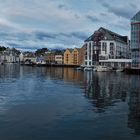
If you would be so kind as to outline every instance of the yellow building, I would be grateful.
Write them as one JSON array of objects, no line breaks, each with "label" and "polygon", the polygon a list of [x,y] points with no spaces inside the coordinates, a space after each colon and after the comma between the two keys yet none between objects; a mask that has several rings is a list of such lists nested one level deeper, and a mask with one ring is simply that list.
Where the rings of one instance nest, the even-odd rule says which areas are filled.
[{"label": "yellow building", "polygon": [[81,48],[67,49],[66,50],[64,53],[64,64],[75,65],[81,65],[83,62],[82,63],[84,55],[83,54],[83,50],[84,52],[83,48],[84,47]]},{"label": "yellow building", "polygon": [[72,53],[73,49],[66,49],[66,51],[64,53],[64,64],[68,64],[71,65],[72,63]]},{"label": "yellow building", "polygon": [[80,49],[78,48],[74,48],[74,50],[72,52],[72,58],[71,58],[73,66],[74,65],[79,65],[79,53]]}]

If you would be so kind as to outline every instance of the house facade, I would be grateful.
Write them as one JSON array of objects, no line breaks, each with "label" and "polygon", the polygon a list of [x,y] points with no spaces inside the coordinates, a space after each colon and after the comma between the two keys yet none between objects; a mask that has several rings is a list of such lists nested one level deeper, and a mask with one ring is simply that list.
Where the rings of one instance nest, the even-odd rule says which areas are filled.
[{"label": "house facade", "polygon": [[8,48],[7,49],[0,53],[0,62],[9,63],[19,63],[20,59],[19,60],[19,55],[15,53],[12,49]]},{"label": "house facade", "polygon": [[79,65],[83,65],[82,66],[84,65],[84,60],[85,56],[83,55],[85,55],[85,51],[86,47],[84,44],[79,50]]},{"label": "house facade", "polygon": [[81,48],[67,49],[66,50],[64,53],[64,64],[75,65],[82,65],[82,64],[84,60],[84,54],[85,48],[84,50],[85,46],[84,46]]},{"label": "house facade", "polygon": [[45,60],[47,64],[54,64],[55,62],[55,53],[50,53],[52,52],[48,53],[45,55]]},{"label": "house facade", "polygon": [[72,65],[79,65],[79,50],[81,49],[77,48],[74,48],[71,54],[72,56],[71,60],[73,61],[71,61]]},{"label": "house facade", "polygon": [[94,66],[95,65],[99,65],[107,66],[115,68],[122,67],[129,67],[131,63],[130,54],[130,48],[129,41],[127,36],[122,36],[111,31],[101,27],[99,30],[94,32],[94,34],[85,41],[86,46],[85,61],[85,66],[90,67]]},{"label": "house facade", "polygon": [[64,64],[68,64],[71,65],[72,63],[72,53],[73,49],[66,49],[66,51],[64,53]]},{"label": "house facade", "polygon": [[140,10],[137,14],[136,12],[136,16],[135,14],[134,16],[131,20],[131,50],[132,56],[131,54],[132,60],[132,65],[130,65],[134,68],[140,68]]},{"label": "house facade", "polygon": [[55,55],[55,63],[58,64],[63,64],[63,55]]}]

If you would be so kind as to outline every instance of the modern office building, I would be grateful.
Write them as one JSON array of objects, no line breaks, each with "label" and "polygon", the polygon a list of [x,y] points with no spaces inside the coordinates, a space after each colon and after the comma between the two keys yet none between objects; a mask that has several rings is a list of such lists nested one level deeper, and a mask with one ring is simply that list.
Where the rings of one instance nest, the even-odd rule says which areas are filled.
[{"label": "modern office building", "polygon": [[136,16],[135,14],[134,16],[131,20],[131,52],[132,56],[131,54],[132,60],[132,68],[140,68],[140,10],[137,14],[136,12]]}]

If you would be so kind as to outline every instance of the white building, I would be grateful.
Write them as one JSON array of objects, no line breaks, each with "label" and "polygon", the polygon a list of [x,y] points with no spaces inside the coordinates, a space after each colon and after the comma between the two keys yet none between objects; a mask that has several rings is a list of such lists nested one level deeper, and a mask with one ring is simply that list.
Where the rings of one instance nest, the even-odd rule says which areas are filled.
[{"label": "white building", "polygon": [[127,36],[122,36],[115,33],[111,31],[101,27],[98,31],[95,31],[93,35],[88,38],[85,42],[86,47],[85,58],[85,66],[88,67],[92,67],[92,66],[100,64],[100,65],[109,66],[114,68],[123,67],[127,67],[129,66],[131,62],[130,55],[130,48],[129,41]]},{"label": "white building", "polygon": [[9,63],[16,63],[20,61],[19,58],[19,57],[16,53],[11,50],[13,49],[7,48],[6,50],[0,53],[0,62]]},{"label": "white building", "polygon": [[21,63],[22,62],[24,61],[24,57],[23,53],[20,53],[19,58]]},{"label": "white building", "polygon": [[102,34],[100,31],[95,31],[93,35],[92,35],[87,39],[85,41],[85,45],[84,43],[85,47],[85,54],[84,65],[87,67],[93,67],[94,65],[98,65],[99,63],[99,55],[100,47],[101,43],[100,42]]},{"label": "white building", "polygon": [[55,62],[58,64],[63,64],[63,55],[55,55]]}]

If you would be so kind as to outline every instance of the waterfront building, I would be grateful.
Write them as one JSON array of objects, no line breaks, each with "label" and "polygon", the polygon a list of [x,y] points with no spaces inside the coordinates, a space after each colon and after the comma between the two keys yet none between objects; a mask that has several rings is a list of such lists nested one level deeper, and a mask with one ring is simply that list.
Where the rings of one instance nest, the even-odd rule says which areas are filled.
[{"label": "waterfront building", "polygon": [[55,53],[50,52],[49,54],[48,52],[45,56],[45,59],[46,63],[51,64],[55,64]]},{"label": "waterfront building", "polygon": [[24,56],[23,62],[27,64],[32,62],[35,63],[36,63],[36,57],[32,56]]},{"label": "waterfront building", "polygon": [[55,63],[58,64],[63,64],[63,55],[55,55]]},{"label": "waterfront building", "polygon": [[40,56],[36,57],[36,64],[46,64],[46,61],[44,56]]},{"label": "waterfront building", "polygon": [[14,49],[6,48],[6,50],[4,50],[4,51],[0,53],[0,62],[9,63],[17,63],[18,62],[19,64],[20,59],[19,61],[19,56],[15,51],[14,53]]},{"label": "waterfront building", "polygon": [[24,57],[23,53],[20,53],[19,58],[20,62],[23,62],[24,61]]},{"label": "waterfront building", "polygon": [[127,36],[123,36],[113,32],[107,29],[101,27],[96,31],[95,31],[93,35],[92,35],[86,40],[85,41],[86,48],[85,55],[85,66],[90,67],[94,66],[95,65],[100,65],[113,67],[117,68],[120,67],[124,67],[129,66],[131,62],[130,55],[130,48],[129,41]]},{"label": "waterfront building", "polygon": [[131,54],[132,60],[132,65],[130,65],[134,68],[140,68],[140,10],[139,12],[135,14],[131,20],[131,50],[132,56]]},{"label": "waterfront building", "polygon": [[64,64],[75,65],[81,65],[83,63],[84,59],[84,49],[85,51],[84,47],[85,49],[84,45],[82,48],[67,49],[66,50],[64,53]]},{"label": "waterfront building", "polygon": [[84,44],[79,50],[79,57],[78,62],[79,60],[79,65],[82,65],[83,67],[84,63],[84,58],[85,50],[86,46]]},{"label": "waterfront building", "polygon": [[69,49],[67,48],[64,53],[64,64],[70,64],[71,66],[72,62],[72,53],[73,49]]},{"label": "waterfront building", "polygon": [[79,53],[80,49],[78,48],[74,48],[71,54],[72,56],[71,61],[72,65],[79,65]]},{"label": "waterfront building", "polygon": [[[36,63],[36,58],[34,53],[30,52],[24,52],[23,55],[23,62],[27,64],[30,63]],[[21,57],[22,59],[22,54]]]}]

